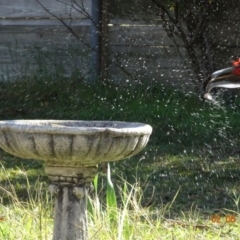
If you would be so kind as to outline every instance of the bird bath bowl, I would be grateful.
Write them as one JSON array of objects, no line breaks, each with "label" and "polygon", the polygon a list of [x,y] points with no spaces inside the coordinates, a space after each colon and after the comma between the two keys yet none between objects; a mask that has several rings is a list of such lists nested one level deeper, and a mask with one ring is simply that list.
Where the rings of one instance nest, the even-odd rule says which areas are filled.
[{"label": "bird bath bowl", "polygon": [[87,195],[93,179],[97,172],[97,164],[104,162],[118,161],[132,156],[140,152],[146,145],[152,130],[151,126],[145,124],[115,121],[81,121],[59,120],[11,120],[9,121],[0,121],[0,146],[4,151],[21,158],[43,160],[45,161],[45,172],[52,182],[49,188],[50,192],[55,196],[55,206],[54,227],[53,240],[60,240],[87,239],[88,235],[87,225],[86,202]]}]

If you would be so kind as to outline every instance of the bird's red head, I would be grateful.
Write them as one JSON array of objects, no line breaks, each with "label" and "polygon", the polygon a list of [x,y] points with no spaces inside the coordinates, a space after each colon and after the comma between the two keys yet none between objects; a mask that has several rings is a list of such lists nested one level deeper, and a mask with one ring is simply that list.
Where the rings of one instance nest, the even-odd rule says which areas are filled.
[{"label": "bird's red head", "polygon": [[232,62],[233,68],[233,74],[238,75],[240,75],[240,58],[237,59]]}]

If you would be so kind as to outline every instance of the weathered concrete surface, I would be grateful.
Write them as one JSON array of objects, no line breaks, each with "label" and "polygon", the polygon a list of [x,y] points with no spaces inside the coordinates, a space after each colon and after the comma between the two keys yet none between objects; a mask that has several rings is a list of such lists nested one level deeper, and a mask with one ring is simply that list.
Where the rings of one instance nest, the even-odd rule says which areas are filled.
[{"label": "weathered concrete surface", "polygon": [[49,166],[45,166],[45,171],[46,175],[50,178],[52,182],[63,183],[80,184],[84,184],[88,187],[92,181],[97,173],[97,167],[71,167]]},{"label": "weathered concrete surface", "polygon": [[11,121],[0,121],[0,147],[7,152],[16,156],[23,158],[37,159],[46,161],[47,166],[81,167],[85,166],[94,166],[104,161],[108,162],[120,160],[136,154],[142,150],[147,143],[152,130],[151,126],[140,123],[135,123],[103,121],[82,121],[48,120],[13,120]]},{"label": "weathered concrete surface", "polygon": [[87,207],[86,209],[88,188],[84,187],[79,187],[71,185],[50,185],[50,191],[55,197],[55,210],[54,223],[53,240],[88,240],[87,214]]}]

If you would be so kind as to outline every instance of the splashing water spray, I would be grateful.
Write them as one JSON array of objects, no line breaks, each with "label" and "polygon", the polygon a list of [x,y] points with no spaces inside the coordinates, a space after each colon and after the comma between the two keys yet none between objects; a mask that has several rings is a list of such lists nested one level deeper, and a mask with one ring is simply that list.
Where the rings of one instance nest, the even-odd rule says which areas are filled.
[{"label": "splashing water spray", "polygon": [[238,59],[232,62],[232,67],[227,68],[216,71],[204,81],[203,86],[204,98],[213,101],[214,99],[210,93],[213,88],[221,88],[219,87],[226,88],[240,88],[240,58],[238,58]]}]

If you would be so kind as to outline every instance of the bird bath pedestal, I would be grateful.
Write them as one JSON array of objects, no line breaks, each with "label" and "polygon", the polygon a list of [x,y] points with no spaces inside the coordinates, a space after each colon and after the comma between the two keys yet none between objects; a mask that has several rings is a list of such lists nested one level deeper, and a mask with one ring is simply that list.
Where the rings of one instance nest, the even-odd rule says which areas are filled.
[{"label": "bird bath pedestal", "polygon": [[135,123],[107,121],[82,121],[48,120],[13,120],[9,121],[0,121],[0,147],[7,152],[13,155],[23,158],[36,159],[45,161],[45,172],[51,181],[49,188],[50,192],[55,196],[55,206],[54,225],[53,240],[86,240],[88,236],[86,203],[88,192],[94,177],[97,173],[97,164],[104,162],[116,161],[133,156],[142,150],[146,145],[152,130],[151,126],[140,123]]}]

